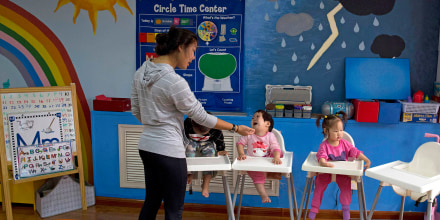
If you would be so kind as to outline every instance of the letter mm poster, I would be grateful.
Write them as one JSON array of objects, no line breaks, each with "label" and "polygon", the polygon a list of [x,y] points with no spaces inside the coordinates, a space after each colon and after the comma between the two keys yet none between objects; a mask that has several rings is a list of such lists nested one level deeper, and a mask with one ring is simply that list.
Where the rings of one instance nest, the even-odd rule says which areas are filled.
[{"label": "letter mm poster", "polygon": [[[63,127],[61,118],[62,114],[61,111],[50,111],[46,112],[24,113],[10,114],[8,115],[9,129],[13,168],[13,175],[16,180],[20,179],[19,157],[18,156],[20,147],[35,145],[41,145],[59,142],[64,142]],[[41,155],[34,155],[34,159]],[[39,148],[36,146],[35,150]],[[21,150],[24,152],[22,147]]]},{"label": "letter mm poster", "polygon": [[155,50],[156,43],[155,38],[159,33],[167,33],[172,25],[192,31],[197,35],[198,48],[195,53],[195,58],[186,69],[175,68],[175,72],[186,80],[196,97],[207,110],[214,111],[229,111],[238,112],[243,110],[243,54],[244,20],[245,0],[218,0],[214,1],[198,0],[151,0],[149,1],[137,1],[137,19],[136,64],[138,69],[147,59],[156,57]]}]

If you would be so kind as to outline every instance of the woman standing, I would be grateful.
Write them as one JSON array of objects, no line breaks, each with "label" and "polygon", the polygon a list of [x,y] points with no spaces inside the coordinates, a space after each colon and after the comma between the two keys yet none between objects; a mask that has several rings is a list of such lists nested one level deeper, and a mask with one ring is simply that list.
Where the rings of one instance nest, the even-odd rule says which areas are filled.
[{"label": "woman standing", "polygon": [[154,220],[163,199],[164,202],[165,219],[181,219],[182,217],[187,178],[187,167],[185,157],[183,119],[185,114],[196,122],[206,127],[233,131],[245,136],[255,133],[253,129],[243,125],[238,126],[219,119],[207,113],[191,91],[189,86],[185,79],[175,73],[174,68],[186,69],[195,58],[195,52],[197,48],[197,36],[189,30],[171,27],[168,33],[163,33],[156,36],[156,46],[155,51],[158,57],[144,62],[134,75],[131,98],[132,108],[132,114],[145,126],[138,145],[140,156],[143,162],[144,168],[146,192],[145,200],[138,219]]}]

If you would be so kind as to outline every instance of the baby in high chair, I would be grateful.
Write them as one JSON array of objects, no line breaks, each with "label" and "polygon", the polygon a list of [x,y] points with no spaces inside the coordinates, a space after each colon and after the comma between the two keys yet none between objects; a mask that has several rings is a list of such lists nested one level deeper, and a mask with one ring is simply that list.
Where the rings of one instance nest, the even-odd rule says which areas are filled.
[{"label": "baby in high chair", "polygon": [[[274,123],[272,116],[263,110],[257,110],[254,114],[251,120],[251,128],[255,129],[254,135],[242,136],[237,143],[238,160],[245,160],[248,155],[249,156],[262,157],[273,157],[272,163],[277,164],[281,164],[282,162],[280,158],[282,153],[277,139],[273,133],[271,133]],[[254,184],[261,198],[263,203],[270,203],[271,201],[265,190],[264,185],[265,179],[266,177],[271,178],[281,179],[281,173],[270,173],[251,171],[247,171],[248,175],[252,178]],[[247,146],[247,156],[244,151],[244,146]]]},{"label": "baby in high chair", "polygon": [[[347,119],[346,112],[341,111],[335,115],[322,115],[317,118],[316,123],[318,128],[323,117],[322,126],[322,132],[326,139],[320,144],[319,149],[316,155],[318,161],[321,166],[328,167],[332,167],[335,166],[327,161],[348,161],[356,158],[364,161],[365,163],[364,168],[368,169],[371,163],[369,159],[360,151],[354,147],[351,143],[343,139],[343,126]],[[331,174],[325,173],[319,173],[315,179],[315,189],[313,195],[310,212],[308,217],[313,220],[318,212],[322,201],[323,194],[328,185],[331,181]],[[351,187],[351,180],[350,176],[344,175],[336,175],[336,182],[340,190],[340,194],[339,199],[342,206],[343,220],[347,220],[350,219]]]}]

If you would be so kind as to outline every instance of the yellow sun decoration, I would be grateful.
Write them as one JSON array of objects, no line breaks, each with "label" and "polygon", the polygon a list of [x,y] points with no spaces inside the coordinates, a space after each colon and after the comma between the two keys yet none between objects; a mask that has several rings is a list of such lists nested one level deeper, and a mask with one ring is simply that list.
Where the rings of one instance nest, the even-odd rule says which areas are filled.
[{"label": "yellow sun decoration", "polygon": [[97,11],[108,10],[112,14],[115,19],[115,24],[117,20],[116,12],[113,7],[116,3],[120,6],[127,9],[133,16],[132,11],[125,0],[59,0],[56,9],[53,11],[55,12],[61,7],[71,2],[75,6],[75,10],[73,18],[73,23],[76,23],[76,20],[81,10],[82,9],[88,11],[89,17],[93,27],[94,34],[96,34],[97,18]]}]

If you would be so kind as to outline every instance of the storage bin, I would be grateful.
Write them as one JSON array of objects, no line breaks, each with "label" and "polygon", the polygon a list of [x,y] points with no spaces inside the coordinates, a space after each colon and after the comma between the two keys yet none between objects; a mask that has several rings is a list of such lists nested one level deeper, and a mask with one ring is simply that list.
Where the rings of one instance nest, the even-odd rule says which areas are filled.
[{"label": "storage bin", "polygon": [[96,100],[98,99],[93,100],[93,109],[97,111],[110,111],[119,112],[130,111],[131,109],[131,102],[130,98],[111,98],[111,100]]},{"label": "storage bin", "polygon": [[312,106],[303,106],[302,111],[302,117],[305,118],[311,118]]},{"label": "storage bin", "polygon": [[437,114],[439,109],[440,103],[436,102],[431,100],[429,103],[416,103],[412,102],[400,101],[402,105],[402,112],[407,113],[411,113],[430,114]]},{"label": "storage bin", "polygon": [[266,112],[268,113],[273,117],[275,117],[275,104],[267,104],[266,107]]},{"label": "storage bin", "polygon": [[397,101],[388,102],[380,101],[379,104],[379,116],[378,121],[379,123],[383,123],[394,124],[399,123],[400,119],[401,111],[401,103]]},{"label": "storage bin", "polygon": [[[44,184],[35,192],[36,204],[36,209],[42,218],[51,216],[67,212],[82,208],[82,203],[79,183],[71,177],[66,175],[66,176],[59,177],[48,179],[48,181]],[[87,206],[95,205],[95,194],[94,187],[86,183],[85,189],[86,193]]]},{"label": "storage bin", "polygon": [[376,123],[378,122],[379,110],[379,102],[376,100],[363,100],[355,99],[354,98],[353,103],[355,109],[355,113],[354,118],[357,122],[367,122]]},{"label": "storage bin", "polygon": [[294,118],[302,118],[302,106],[296,105],[294,107]]},{"label": "storage bin", "polygon": [[284,114],[285,117],[293,117],[293,113],[295,112],[293,112],[294,106],[292,105],[285,105]]},{"label": "storage bin", "polygon": [[275,117],[283,117],[284,115],[284,105],[280,104],[276,104],[278,105],[275,105]]}]

